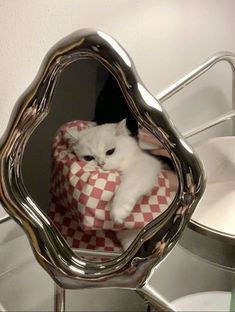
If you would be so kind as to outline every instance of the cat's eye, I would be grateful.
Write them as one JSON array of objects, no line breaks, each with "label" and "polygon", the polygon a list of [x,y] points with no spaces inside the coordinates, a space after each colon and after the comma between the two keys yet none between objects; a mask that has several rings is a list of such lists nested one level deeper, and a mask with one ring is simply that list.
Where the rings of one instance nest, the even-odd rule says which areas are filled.
[{"label": "cat's eye", "polygon": [[86,161],[90,161],[94,160],[94,157],[90,155],[87,155],[82,158]]},{"label": "cat's eye", "polygon": [[115,150],[115,148],[111,148],[113,149],[108,149],[110,150],[106,151],[106,155],[108,155],[108,156],[113,154]]}]

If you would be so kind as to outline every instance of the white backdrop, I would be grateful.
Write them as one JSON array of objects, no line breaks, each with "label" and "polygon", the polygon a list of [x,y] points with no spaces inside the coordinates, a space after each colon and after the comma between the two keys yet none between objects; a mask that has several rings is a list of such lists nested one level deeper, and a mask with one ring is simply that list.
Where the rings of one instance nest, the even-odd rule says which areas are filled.
[{"label": "white backdrop", "polygon": [[[39,0],[0,0],[0,36],[1,40],[0,51],[0,114],[1,118],[0,129],[0,135],[5,128],[14,105],[17,99],[34,78],[44,56],[49,49],[59,40],[75,30],[86,27],[99,29],[108,33],[118,40],[129,53],[133,60],[142,79],[151,92],[155,95],[163,89],[206,59],[217,51],[226,50],[235,52],[235,43],[233,32],[235,28],[235,0],[176,0],[172,1],[150,0],[145,1],[135,0]],[[186,129],[198,124],[210,116],[226,111],[230,103],[231,81],[228,66],[220,64],[202,79],[194,84],[184,92],[177,96],[166,105],[173,119],[181,130]]]}]

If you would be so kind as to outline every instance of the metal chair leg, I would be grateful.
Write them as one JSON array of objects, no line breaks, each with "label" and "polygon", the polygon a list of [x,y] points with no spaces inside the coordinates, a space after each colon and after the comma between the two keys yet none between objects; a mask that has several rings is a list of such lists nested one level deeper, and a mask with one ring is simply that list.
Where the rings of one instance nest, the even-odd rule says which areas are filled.
[{"label": "metal chair leg", "polygon": [[62,288],[55,283],[54,286],[54,312],[65,312],[65,290],[66,289]]}]

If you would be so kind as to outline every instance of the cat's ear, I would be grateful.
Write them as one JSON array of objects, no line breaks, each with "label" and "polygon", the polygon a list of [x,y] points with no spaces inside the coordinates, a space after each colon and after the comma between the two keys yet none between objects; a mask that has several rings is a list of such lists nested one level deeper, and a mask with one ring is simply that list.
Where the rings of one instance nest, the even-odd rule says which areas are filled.
[{"label": "cat's ear", "polygon": [[116,135],[130,135],[130,133],[126,125],[126,119],[123,119],[123,120],[118,123],[117,122],[116,129]]},{"label": "cat's ear", "polygon": [[73,145],[73,144],[77,143],[77,142],[79,139],[79,131],[75,130],[77,129],[70,128],[68,129],[67,130],[65,136],[66,139],[68,140],[69,144]]}]

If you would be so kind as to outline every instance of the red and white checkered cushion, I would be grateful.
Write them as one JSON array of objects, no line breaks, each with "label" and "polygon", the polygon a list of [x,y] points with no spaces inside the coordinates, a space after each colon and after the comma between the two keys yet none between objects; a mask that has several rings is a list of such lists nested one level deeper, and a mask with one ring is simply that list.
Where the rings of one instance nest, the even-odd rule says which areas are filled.
[{"label": "red and white checkered cushion", "polygon": [[[95,125],[94,122],[76,120],[65,124],[58,131],[53,142],[52,155],[51,192],[51,205],[49,214],[56,224],[69,241],[71,239],[71,246],[76,247],[81,247],[81,243],[86,235],[91,235],[93,240],[90,247],[87,247],[90,243],[86,241],[86,247],[91,248],[91,246],[101,247],[97,242],[94,237],[111,237],[113,251],[118,251],[114,248],[120,248],[114,238],[113,234],[110,236],[110,231],[115,231],[123,229],[139,229],[144,227],[145,225],[165,211],[172,199],[170,195],[169,181],[163,171],[157,179],[155,187],[138,201],[133,209],[132,214],[126,219],[122,225],[114,224],[110,216],[109,205],[121,180],[121,173],[117,171],[104,171],[99,167],[93,168],[89,163],[82,160],[78,160],[76,155],[72,151],[71,146],[70,137],[67,131],[71,128],[78,131]],[[106,243],[104,240],[104,251],[105,245],[109,245],[108,238]],[[76,233],[76,226],[78,232]]]},{"label": "red and white checkered cushion", "polygon": [[121,244],[116,237],[115,232],[111,230],[94,230],[84,231],[80,228],[78,219],[76,217],[75,219],[71,210],[67,209],[58,203],[56,203],[56,200],[52,199],[50,207],[49,215],[60,232],[66,239],[68,243],[72,248],[76,248],[89,249],[108,252],[121,252],[122,248]]}]

